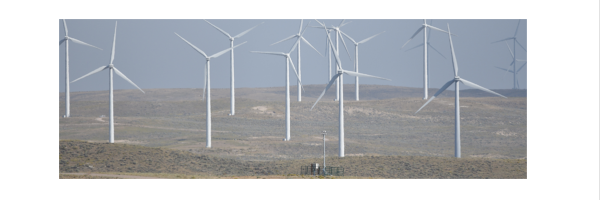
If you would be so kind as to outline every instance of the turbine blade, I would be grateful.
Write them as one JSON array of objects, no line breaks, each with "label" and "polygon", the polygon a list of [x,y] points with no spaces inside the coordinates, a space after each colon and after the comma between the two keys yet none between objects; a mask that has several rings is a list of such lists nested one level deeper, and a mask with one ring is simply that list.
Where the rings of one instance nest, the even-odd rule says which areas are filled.
[{"label": "turbine blade", "polygon": [[84,42],[71,37],[69,39],[74,42],[80,44],[88,46],[102,50],[102,49],[92,45],[88,44]]},{"label": "turbine blade", "polygon": [[429,103],[434,99],[440,94],[444,91],[453,83],[454,83],[455,80],[450,80],[452,81],[449,81],[440,88],[426,103],[415,112],[415,114],[417,113]]},{"label": "turbine blade", "polygon": [[201,54],[206,58],[208,58],[208,56],[201,50],[195,46],[179,35],[175,32],[175,34],[188,44],[194,49]]},{"label": "turbine blade", "polygon": [[443,54],[436,49],[430,44],[428,42],[428,46],[430,47],[440,55],[444,58],[447,59]]},{"label": "turbine blade", "polygon": [[456,59],[455,54],[453,47],[453,45],[450,32],[449,24],[447,24],[448,28],[448,32],[451,48],[452,58],[454,71],[455,77],[459,76],[457,75],[458,71],[458,67]]},{"label": "turbine blade", "polygon": [[295,37],[297,35],[293,35],[291,36],[290,36],[284,39],[279,41],[272,44],[271,45],[271,46],[282,42],[286,41]]},{"label": "turbine blade", "polygon": [[263,22],[259,24],[243,32],[242,32],[239,34],[233,37],[236,38],[237,38],[241,37],[249,32],[260,25],[264,23],[265,22]]},{"label": "turbine blade", "polygon": [[288,53],[288,54],[292,52],[300,42],[301,39],[303,34],[306,30],[308,27],[310,23],[310,20],[309,23],[307,25],[298,37],[298,38],[296,42],[292,47]]},{"label": "turbine blade", "polygon": [[343,32],[341,30],[340,32],[349,39],[356,45],[359,44],[354,40],[352,39],[354,38],[352,38]]},{"label": "turbine blade", "polygon": [[518,21],[518,24],[516,28],[515,33],[513,37],[515,37],[516,39],[516,37],[520,23],[520,18]]},{"label": "turbine blade", "polygon": [[[325,30],[327,37],[327,41],[328,41],[332,51],[334,52],[334,55],[337,62],[340,63],[340,60],[337,54],[337,51],[335,49],[330,37],[328,30],[326,29],[323,30]],[[315,19],[319,24],[323,25],[324,28],[325,28],[325,25],[317,20]],[[339,70],[339,66],[337,65],[336,66]]]},{"label": "turbine blade", "polygon": [[301,34],[302,27],[303,23],[303,19],[301,19],[301,22],[299,28],[298,34]]},{"label": "turbine blade", "polygon": [[113,41],[112,51],[111,55],[111,59],[110,64],[113,64],[115,52],[116,37],[117,29],[117,22],[115,22],[115,31]]},{"label": "turbine blade", "polygon": [[65,19],[63,19],[63,24],[65,31],[65,35],[69,36],[68,35],[68,31]]},{"label": "turbine blade", "polygon": [[[450,34],[449,32],[433,26],[428,25],[428,27],[434,30],[441,31],[439,32],[449,33]],[[457,35],[453,34],[452,35],[456,36]]]},{"label": "turbine blade", "polygon": [[526,66],[527,62],[525,62],[517,71],[517,75],[519,73],[524,66]]},{"label": "turbine blade", "polygon": [[212,58],[216,58],[224,54],[225,53],[230,51],[248,42],[246,41],[244,42],[239,44],[231,48],[226,49],[211,56],[209,57]]},{"label": "turbine blade", "polygon": [[361,73],[350,71],[343,70],[343,73],[345,73],[352,76],[363,77],[367,77],[380,79],[385,80],[391,81],[391,79],[384,78],[371,75]]},{"label": "turbine blade", "polygon": [[506,69],[500,67],[494,66],[494,67],[504,71],[511,72],[511,73],[514,71]]},{"label": "turbine blade", "polygon": [[339,27],[344,23],[345,19],[344,18],[338,26]]},{"label": "turbine blade", "polygon": [[101,71],[107,68],[107,66],[102,66],[92,71],[85,75],[70,82],[71,83],[73,83],[79,80],[91,75]]},{"label": "turbine blade", "polygon": [[[507,42],[505,42],[506,45],[513,59],[515,58],[515,56],[509,46]],[[511,64],[512,66],[512,63]]]},{"label": "turbine blade", "polygon": [[250,51],[253,53],[267,54],[276,55],[285,55],[284,53],[280,52],[270,52],[254,51]]},{"label": "turbine blade", "polygon": [[507,38],[490,43],[492,44],[504,41],[513,39],[515,38],[509,37],[511,38]]},{"label": "turbine blade", "polygon": [[120,76],[127,81],[137,88],[142,92],[145,93],[144,91],[133,82],[129,79],[115,67],[112,68],[115,70],[116,74]]},{"label": "turbine blade", "polygon": [[219,28],[211,23],[204,19],[205,23],[206,22],[218,30],[222,33],[229,38],[231,38],[231,36],[223,30]]},{"label": "turbine blade", "polygon": [[517,41],[515,37],[516,44],[517,43],[526,53],[527,51],[518,41],[518,39]]},{"label": "turbine blade", "polygon": [[340,75],[340,73],[337,73],[337,74],[333,76],[323,92],[321,94],[317,100],[311,108],[310,110],[312,111],[312,110],[316,105],[319,101],[324,95],[326,92],[336,80]]},{"label": "turbine blade", "polygon": [[424,26],[421,26],[411,37],[406,43],[405,41],[405,43],[401,48],[401,49],[409,42],[422,30],[423,30]]},{"label": "turbine blade", "polygon": [[423,43],[422,43],[418,45],[405,51],[406,52],[417,48],[423,46]]},{"label": "turbine blade", "polygon": [[303,85],[300,77],[299,76],[297,71],[293,63],[293,62],[289,56],[286,56],[293,69],[295,74],[296,74],[297,78],[300,83],[301,89],[302,87],[303,92],[305,92],[305,91],[302,85]]},{"label": "turbine blade", "polygon": [[302,36],[302,40],[312,48],[320,55],[323,57],[323,55],[318,52],[318,50],[314,47],[303,37]]},{"label": "turbine blade", "polygon": [[364,43],[368,41],[381,34],[385,32],[385,31],[382,32],[377,34],[363,40],[357,43],[359,44]]},{"label": "turbine blade", "polygon": [[347,54],[352,62],[353,64],[354,62],[354,60],[349,53],[349,52],[346,45],[344,40],[340,33],[337,34],[339,34],[342,41],[344,47],[345,47]]},{"label": "turbine blade", "polygon": [[350,23],[352,23],[352,21],[350,21],[348,22],[343,24],[338,27],[340,28]]},{"label": "turbine blade", "polygon": [[468,86],[485,91],[486,92],[497,95],[502,97],[506,98],[508,98],[504,96],[493,91],[483,87],[471,82],[466,80],[467,79],[459,79],[462,83]]},{"label": "turbine blade", "polygon": [[61,41],[60,39],[59,45],[60,45],[66,41],[68,39],[62,39]]}]

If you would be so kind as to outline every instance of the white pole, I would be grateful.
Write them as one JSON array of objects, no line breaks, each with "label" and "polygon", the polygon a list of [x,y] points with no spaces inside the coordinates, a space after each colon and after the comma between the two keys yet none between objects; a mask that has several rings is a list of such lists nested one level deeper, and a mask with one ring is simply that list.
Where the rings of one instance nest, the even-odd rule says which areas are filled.
[{"label": "white pole", "polygon": [[235,94],[234,76],[234,52],[233,45],[234,39],[229,40],[231,41],[231,47],[231,66],[230,83],[231,81],[230,87],[231,87],[230,91],[231,95],[231,109],[230,114],[232,117],[235,113]]},{"label": "white pole", "polygon": [[[356,101],[359,101],[359,78],[357,75],[355,78],[355,97]],[[355,72],[359,73],[358,68],[358,45],[355,45]]]},{"label": "white pole", "polygon": [[323,175],[327,174],[326,173],[326,158],[325,160],[326,156],[326,149],[325,144],[326,146],[325,139],[326,131],[323,131]]},{"label": "white pole", "polygon": [[516,81],[516,45],[515,47],[516,43],[516,38],[513,38],[513,50],[514,54],[513,59],[513,82],[514,84],[513,89],[517,89],[516,84],[517,84]]},{"label": "white pole", "polygon": [[338,79],[341,84],[340,85],[340,93],[342,93],[338,95],[340,96],[339,103],[339,157],[344,157],[344,120],[343,101],[343,74],[340,74],[339,79]]},{"label": "white pole", "polygon": [[114,143],[114,116],[113,95],[113,67],[111,63],[109,70],[109,143]]},{"label": "white pole", "polygon": [[289,82],[289,55],[287,55],[286,58],[286,112],[285,116],[286,124],[286,141],[289,141],[290,139],[290,101]]},{"label": "white pole", "polygon": [[424,95],[423,99],[425,100],[428,99],[428,84],[427,78],[428,80],[427,73],[428,69],[427,60],[427,26],[425,26],[426,22],[425,18],[424,21],[424,61],[424,66],[423,70],[424,76]]},{"label": "white pole", "polygon": [[301,102],[301,88],[300,84],[301,78],[301,49],[300,47],[302,42],[300,41],[298,44],[297,51],[298,49],[298,78],[299,78],[297,82],[298,97],[298,102]]},{"label": "white pole", "polygon": [[459,85],[460,81],[455,81],[455,157],[459,158],[461,157],[461,153],[460,134],[460,114],[459,95]]},{"label": "white pole", "polygon": [[207,148],[211,148],[211,109],[210,90],[210,58],[208,58],[207,61],[207,87],[206,108],[207,112],[206,113],[206,124],[207,122],[206,129],[206,146]]},{"label": "white pole", "polygon": [[[336,91],[337,89],[336,96],[336,101],[339,101],[340,97],[340,79],[337,79],[336,82]],[[339,33],[337,28],[336,31],[336,55],[339,59],[339,50],[338,37]],[[339,68],[340,64],[340,62],[339,64],[336,58],[336,64]]]},{"label": "white pole", "polygon": [[65,117],[70,117],[70,96],[69,69],[69,53],[68,55],[69,49],[69,41],[68,39],[64,42],[66,42],[66,62],[65,77],[66,81],[65,86],[66,84],[65,98],[66,104]]}]

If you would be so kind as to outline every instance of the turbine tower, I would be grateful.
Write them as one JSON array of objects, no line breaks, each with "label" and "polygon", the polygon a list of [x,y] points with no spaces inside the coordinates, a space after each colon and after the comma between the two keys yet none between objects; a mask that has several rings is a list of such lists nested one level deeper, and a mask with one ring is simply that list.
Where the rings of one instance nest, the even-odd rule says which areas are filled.
[{"label": "turbine tower", "polygon": [[176,33],[175,34],[188,44],[195,50],[205,57],[206,59],[206,69],[205,73],[206,77],[206,94],[207,92],[206,99],[206,111],[207,109],[206,116],[206,146],[207,148],[211,148],[211,110],[210,89],[210,62],[211,58],[216,58],[233,49],[242,45],[246,43],[247,42],[244,42],[233,47],[229,48],[217,53],[210,56],[208,56],[201,50],[192,44]]},{"label": "turbine tower", "polygon": [[[285,116],[286,126],[285,140],[283,141],[290,141],[291,137],[290,132],[290,103],[289,82],[289,64],[291,63],[298,80],[301,80],[298,72],[297,72],[292,60],[291,59],[290,55],[296,46],[297,45],[299,45],[301,39],[304,32],[308,26],[309,25],[307,25],[298,37],[298,38],[293,46],[288,53],[280,52],[271,52],[253,51],[250,52],[254,53],[268,54],[275,55],[284,56],[286,59],[286,112]],[[299,88],[303,88],[301,82],[300,83]]]},{"label": "turbine tower", "polygon": [[[375,76],[359,73],[351,71],[347,71],[342,69],[341,65],[336,65],[337,69],[337,72],[332,78],[313,106],[311,107],[311,111],[318,102],[323,96],[330,87],[335,81],[340,81],[339,108],[339,157],[344,157],[344,121],[343,100],[343,74],[351,75],[352,76],[356,76],[376,78],[384,80],[391,80],[389,79],[383,78]],[[338,52],[334,49],[335,60],[339,63],[339,59]],[[329,45],[334,46],[330,39],[328,36]],[[323,27],[325,27],[324,24],[323,24],[318,21]]]},{"label": "turbine tower", "polygon": [[72,41],[76,43],[88,46],[102,50],[102,49],[99,48],[81,41],[77,39],[68,36],[68,31],[65,19],[63,19],[63,24],[65,32],[65,36],[64,37],[59,43],[59,45],[63,43],[65,43],[65,57],[66,55],[65,61],[66,59],[65,66],[65,113],[64,117],[66,118],[70,117],[70,95],[69,64],[69,41]]},{"label": "turbine tower", "polygon": [[211,23],[206,20],[203,21],[205,21],[212,26],[229,38],[230,42],[231,49],[232,49],[230,53],[231,64],[230,73],[230,85],[231,89],[230,90],[231,96],[231,100],[230,102],[231,106],[229,115],[231,116],[235,114],[235,93],[234,74],[234,49],[233,51],[234,44],[233,44],[235,39],[241,37],[252,30],[253,29],[260,25],[264,23],[264,22],[253,27],[247,30],[242,32],[237,35],[232,37],[226,32]]},{"label": "turbine tower", "polygon": [[[385,32],[385,31],[382,32],[365,39],[359,42],[357,42],[350,37],[350,36],[345,33],[340,31],[340,32],[352,41],[355,45],[355,60],[354,58],[355,64],[354,62],[355,67],[354,68],[355,72],[358,72],[358,45],[366,42],[381,34]],[[359,78],[357,75],[355,78],[355,100],[358,101],[359,101]]]},{"label": "turbine tower", "polygon": [[455,157],[460,158],[461,156],[460,133],[460,115],[459,94],[459,83],[463,82],[462,83],[468,86],[479,89],[486,92],[500,96],[506,98],[506,97],[483,87],[469,81],[465,79],[460,78],[458,75],[458,67],[456,57],[454,52],[453,45],[451,37],[449,25],[448,26],[448,33],[450,42],[452,57],[453,66],[455,78],[449,81],[445,84],[420,108],[414,113],[417,113],[440,94],[448,88],[451,84],[455,83]]},{"label": "turbine tower", "polygon": [[[502,41],[513,40],[513,51],[516,55],[516,47],[517,43],[526,53],[527,51],[518,41],[516,37],[520,23],[520,19],[519,19],[515,32],[513,36],[513,37],[506,38],[492,43],[497,43]],[[517,84],[516,73],[513,73],[513,89],[517,89]],[[516,62],[517,60],[515,56],[513,54],[513,63],[510,65],[513,65],[513,72],[517,71],[516,68]],[[512,55],[512,52],[511,53]]]},{"label": "turbine tower", "polygon": [[[427,37],[427,28],[447,33],[449,33],[443,30],[433,26],[427,24],[426,20],[424,18],[424,23],[412,36],[401,48],[401,49],[407,44],[422,30],[424,31],[423,34],[424,41],[423,44],[428,44]],[[424,86],[424,95],[423,99],[428,99],[428,75],[427,52],[428,47],[424,45],[424,59],[423,72],[424,80],[423,84]]]},{"label": "turbine tower", "polygon": [[115,53],[116,34],[117,28],[117,21],[115,24],[115,31],[113,40],[113,44],[112,51],[110,59],[110,64],[106,66],[102,66],[79,78],[71,82],[72,83],[91,75],[104,70],[107,69],[109,70],[109,143],[114,143],[114,122],[113,89],[113,71],[118,75],[130,83],[144,93],[145,92],[118,70],[113,64]]},{"label": "turbine tower", "polygon": [[[301,91],[299,88],[301,87],[300,80],[302,76],[301,73],[301,41],[297,46],[298,68],[298,72],[297,72],[299,76],[297,83],[298,87],[298,91],[297,89],[298,94],[297,98],[300,103],[301,99]],[[297,37],[303,41],[316,51],[317,53],[323,57],[324,56],[317,51],[305,38],[301,36],[302,27],[303,21],[303,19],[301,19],[301,21],[298,33],[294,35],[292,35],[284,39],[279,41],[272,44],[271,45],[271,46],[288,40],[293,38]]]}]

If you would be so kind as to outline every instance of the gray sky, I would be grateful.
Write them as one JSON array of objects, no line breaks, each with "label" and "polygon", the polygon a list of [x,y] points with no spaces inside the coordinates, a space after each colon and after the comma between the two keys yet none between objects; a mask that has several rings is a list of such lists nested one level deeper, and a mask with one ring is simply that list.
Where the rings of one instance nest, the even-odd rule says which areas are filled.
[{"label": "gray sky", "polygon": [[[109,62],[114,31],[115,21],[118,21],[115,57],[114,65],[142,89],[159,88],[199,88],[203,86],[203,68],[206,60],[173,33],[176,32],[209,55],[230,47],[228,38],[201,19],[179,20],[90,20],[66,19],[70,36],[103,49],[99,50],[70,42],[70,77],[71,81]],[[361,83],[423,88],[423,48],[409,49],[423,43],[422,31],[402,49],[400,48],[422,24],[423,20],[382,19],[378,20],[346,19],[351,22],[340,29],[356,41],[360,41],[375,34],[386,32],[359,46],[359,72],[392,79],[388,81],[366,78],[361,78]],[[435,19],[427,23],[447,31],[446,23],[450,25],[452,33],[456,34],[453,39],[459,70],[459,76],[490,89],[509,89],[513,86],[512,75],[493,67],[507,67],[513,60],[504,42],[490,44],[495,41],[513,36],[518,24],[518,19],[496,20],[459,20]],[[211,22],[233,36],[260,23],[264,23],[235,41],[235,45],[248,40],[247,43],[235,49],[236,88],[259,87],[285,87],[285,61],[284,57],[251,53],[250,51],[288,52],[296,40],[290,40],[271,46],[271,44],[298,32],[300,19],[279,20],[275,19],[258,20],[232,19],[222,20],[212,18]],[[453,77],[449,40],[446,33],[432,31],[429,41],[446,59],[429,47],[430,88],[439,88]],[[302,75],[304,84],[324,84],[327,80],[327,60],[303,42],[302,47]],[[230,55],[228,53],[211,60],[211,88],[229,88]],[[103,71],[71,84],[71,91],[95,91],[108,89],[108,71]],[[321,54],[325,55],[325,34],[323,30],[309,27],[303,35]],[[64,93],[65,44],[59,45],[59,89]],[[516,37],[527,49],[527,20],[521,20]],[[342,66],[345,70],[354,70],[353,63],[340,43]],[[115,89],[134,89],[134,87],[119,77],[114,78]],[[521,89],[527,88],[527,65],[517,76]],[[527,53],[517,45],[516,59],[527,59]],[[354,60],[354,46],[349,39],[344,38],[350,54]],[[328,26],[339,25],[342,19],[321,20]],[[303,26],[319,26],[313,19],[305,19]],[[59,35],[59,40],[64,37],[64,29],[59,19]],[[290,80],[292,85],[296,85],[296,78],[291,71]],[[354,78],[344,78],[345,84],[354,84]],[[294,49],[292,60],[297,65],[297,54]],[[524,62],[517,62],[517,69]],[[472,89],[465,86],[460,89]]]}]

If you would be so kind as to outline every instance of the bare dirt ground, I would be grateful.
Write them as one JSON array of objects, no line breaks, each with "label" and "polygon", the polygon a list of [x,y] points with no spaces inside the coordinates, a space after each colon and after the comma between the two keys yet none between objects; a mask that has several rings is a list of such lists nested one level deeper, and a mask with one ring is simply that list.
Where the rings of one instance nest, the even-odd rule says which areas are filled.
[{"label": "bare dirt ground", "polygon": [[[128,179],[163,179],[161,178],[153,177],[135,176],[129,175],[109,174],[88,173],[60,173],[65,179],[74,178],[83,178],[85,179],[93,177],[102,178],[109,178]],[[91,176],[89,177],[86,176]]]}]

